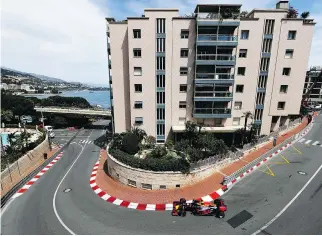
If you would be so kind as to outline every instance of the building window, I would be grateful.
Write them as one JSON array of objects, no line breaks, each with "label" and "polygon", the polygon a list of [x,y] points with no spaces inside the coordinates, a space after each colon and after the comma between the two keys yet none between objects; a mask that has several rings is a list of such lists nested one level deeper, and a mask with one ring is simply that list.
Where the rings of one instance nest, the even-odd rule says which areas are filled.
[{"label": "building window", "polygon": [[245,76],[245,74],[246,68],[244,67],[238,67],[238,69],[237,74],[240,75]]},{"label": "building window", "polygon": [[254,118],[256,120],[262,120],[263,113],[263,109],[255,109]]},{"label": "building window", "polygon": [[181,30],[181,39],[187,39],[189,36],[189,30]]},{"label": "building window", "polygon": [[289,31],[288,34],[288,40],[295,40],[296,39],[296,35],[297,31]]},{"label": "building window", "polygon": [[165,124],[157,124],[157,135],[165,135]]},{"label": "building window", "polygon": [[142,183],[141,185],[143,190],[144,189],[152,190],[152,186],[153,185],[149,184]]},{"label": "building window", "polygon": [[143,123],[143,117],[135,117],[135,125],[142,125]]},{"label": "building window", "polygon": [[236,85],[236,93],[243,93],[244,87],[244,85]]},{"label": "building window", "polygon": [[188,68],[186,67],[180,67],[180,76],[183,76],[188,74]]},{"label": "building window", "polygon": [[157,88],[164,88],[165,86],[165,75],[157,75]]},{"label": "building window", "polygon": [[283,68],[283,70],[282,74],[286,76],[289,76],[291,71],[291,68]]},{"label": "building window", "polygon": [[241,110],[242,108],[242,102],[240,101],[236,101],[234,105],[234,109],[237,110]]},{"label": "building window", "polygon": [[288,59],[289,59],[293,58],[293,54],[294,50],[292,49],[286,49],[285,54],[285,58]]},{"label": "building window", "polygon": [[142,92],[142,84],[134,84],[135,90],[135,92]]},{"label": "building window", "polygon": [[280,88],[280,93],[287,93],[288,89],[288,85],[281,85]]},{"label": "building window", "polygon": [[184,125],[186,121],[186,118],[184,117],[179,117],[179,123],[180,125]]},{"label": "building window", "polygon": [[234,117],[233,120],[233,126],[239,126],[240,124],[240,118],[238,117]]},{"label": "building window", "polygon": [[284,110],[285,108],[285,102],[278,102],[278,106],[277,109],[280,110]]},{"label": "building window", "polygon": [[179,108],[181,109],[185,109],[186,107],[186,101],[179,101]]},{"label": "building window", "polygon": [[134,67],[134,76],[142,76],[142,67]]},{"label": "building window", "polygon": [[240,49],[239,52],[239,57],[242,58],[246,58],[247,56],[247,49]]},{"label": "building window", "polygon": [[142,109],[143,107],[143,102],[141,101],[135,101],[134,108],[137,109]]},{"label": "building window", "polygon": [[164,104],[165,102],[165,92],[157,92],[156,97],[157,95],[157,104]]},{"label": "building window", "polygon": [[158,57],[156,58],[157,60],[157,70],[165,70],[165,57]]},{"label": "building window", "polygon": [[128,179],[128,185],[135,187],[136,187],[136,181],[135,181]]},{"label": "building window", "polygon": [[133,48],[133,53],[134,57],[141,57],[141,49],[137,48],[135,48],[134,50]]},{"label": "building window", "polygon": [[249,30],[242,30],[241,33],[241,39],[248,39],[249,37]]},{"label": "building window", "polygon": [[180,84],[180,92],[184,93],[187,92],[187,84]]},{"label": "building window", "polygon": [[263,71],[267,71],[269,70],[270,58],[264,58],[266,57],[262,58],[261,59],[260,66],[260,70]]},{"label": "building window", "polygon": [[157,21],[157,34],[164,34],[165,32],[165,23],[166,19],[162,18],[158,18]]},{"label": "building window", "polygon": [[180,56],[181,58],[185,58],[188,57],[189,51],[188,49],[181,49]]},{"label": "building window", "polygon": [[157,120],[165,120],[165,109],[163,108],[157,108]]},{"label": "building window", "polygon": [[141,38],[141,29],[133,29],[133,37],[136,38]]},{"label": "building window", "polygon": [[157,52],[165,52],[165,38],[157,38]]},{"label": "building window", "polygon": [[167,185],[160,185],[160,189],[167,189],[166,186]]},{"label": "building window", "polygon": [[266,20],[265,21],[264,34],[273,34],[274,28],[275,20],[271,19],[268,19]]}]

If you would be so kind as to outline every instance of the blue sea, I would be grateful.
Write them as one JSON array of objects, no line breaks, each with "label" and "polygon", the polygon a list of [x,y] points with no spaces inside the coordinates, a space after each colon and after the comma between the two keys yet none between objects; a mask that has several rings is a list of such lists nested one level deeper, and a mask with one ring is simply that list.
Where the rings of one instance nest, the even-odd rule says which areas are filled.
[{"label": "blue sea", "polygon": [[62,91],[62,93],[60,94],[48,94],[30,95],[30,96],[39,98],[40,99],[46,98],[51,96],[55,96],[60,95],[58,96],[73,97],[82,97],[86,99],[91,105],[99,105],[103,107],[104,108],[110,108],[110,91],[93,91],[84,90],[80,91]]}]

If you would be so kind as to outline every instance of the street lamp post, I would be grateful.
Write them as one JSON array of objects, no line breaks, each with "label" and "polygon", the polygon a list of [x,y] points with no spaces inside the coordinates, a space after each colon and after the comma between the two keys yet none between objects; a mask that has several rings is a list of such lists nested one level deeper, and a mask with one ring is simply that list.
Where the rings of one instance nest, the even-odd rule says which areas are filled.
[{"label": "street lamp post", "polygon": [[41,109],[42,122],[43,127],[44,129],[44,119],[42,110]]}]

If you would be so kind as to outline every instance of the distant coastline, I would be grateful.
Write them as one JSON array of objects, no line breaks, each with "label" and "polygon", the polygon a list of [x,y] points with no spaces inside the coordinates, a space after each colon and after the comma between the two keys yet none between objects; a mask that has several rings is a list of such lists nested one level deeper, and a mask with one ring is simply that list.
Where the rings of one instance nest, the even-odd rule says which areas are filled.
[{"label": "distant coastline", "polygon": [[108,90],[93,91],[87,90],[61,90],[62,93],[58,94],[48,94],[50,93],[44,94],[22,94],[22,96],[29,97],[36,97],[40,99],[42,99],[53,96],[75,97],[82,97],[86,99],[91,105],[99,105],[103,108],[110,108],[110,91]]}]

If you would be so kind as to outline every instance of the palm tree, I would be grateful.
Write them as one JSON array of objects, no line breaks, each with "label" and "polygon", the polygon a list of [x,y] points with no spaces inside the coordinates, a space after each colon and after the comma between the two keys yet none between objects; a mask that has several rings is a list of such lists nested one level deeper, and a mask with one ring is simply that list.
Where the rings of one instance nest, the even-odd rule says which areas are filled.
[{"label": "palm tree", "polygon": [[308,12],[304,12],[301,14],[301,18],[306,19],[310,14],[310,12],[306,11]]},{"label": "palm tree", "polygon": [[130,131],[127,131],[134,134],[138,137],[138,138],[140,142],[147,136],[146,132],[144,130],[137,127],[132,127]]},{"label": "palm tree", "polygon": [[2,120],[6,121],[10,121],[12,119],[13,115],[12,111],[9,110],[5,110],[1,109],[1,114]]}]

